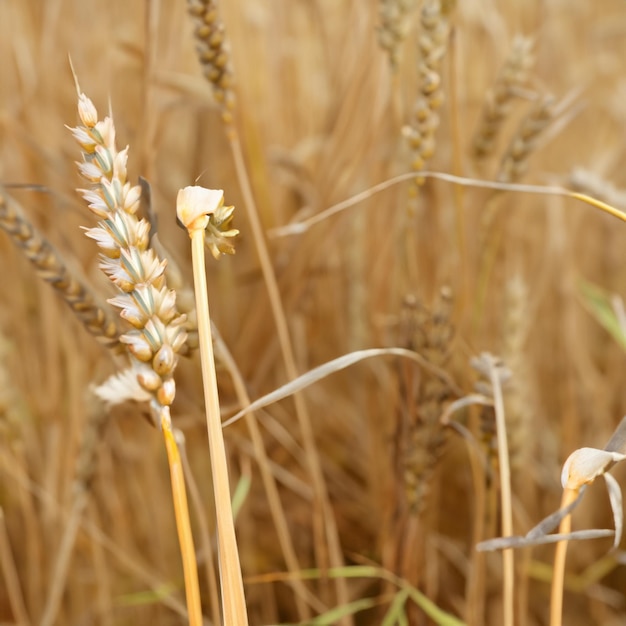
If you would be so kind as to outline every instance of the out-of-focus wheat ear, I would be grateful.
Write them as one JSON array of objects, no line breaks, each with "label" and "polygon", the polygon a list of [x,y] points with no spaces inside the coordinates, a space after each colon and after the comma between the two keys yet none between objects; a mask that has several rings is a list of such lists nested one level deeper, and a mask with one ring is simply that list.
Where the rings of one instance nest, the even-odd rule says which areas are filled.
[{"label": "out-of-focus wheat ear", "polygon": [[225,35],[224,26],[218,14],[217,3],[213,0],[189,0],[189,12],[194,19],[195,25],[194,35],[197,42],[197,52],[205,77],[212,84],[215,98],[220,108],[224,122],[228,123],[232,122],[233,117],[232,113],[235,105],[235,95],[233,89],[233,76],[230,64],[230,53]]},{"label": "out-of-focus wheat ear", "polygon": [[417,0],[379,0],[379,10],[380,24],[378,28],[378,40],[381,47],[388,54],[392,70],[396,71],[400,61],[402,44],[403,44],[410,28],[412,14],[417,6]]},{"label": "out-of-focus wheat ear", "polygon": [[555,98],[549,94],[539,98],[533,106],[527,116],[523,119],[502,158],[497,178],[498,182],[512,183],[517,181],[526,173],[530,156],[536,150],[539,137],[553,120],[555,115],[554,110]]},{"label": "out-of-focus wheat ear", "polygon": [[[435,135],[440,121],[437,111],[443,105],[444,95],[441,86],[442,81],[440,73],[441,62],[447,51],[450,27],[448,19],[440,0],[426,0],[420,15],[421,31],[419,37],[419,46],[420,58],[418,64],[418,72],[419,94],[414,106],[409,122],[402,131],[413,153],[411,166],[414,171],[422,170],[435,151]],[[416,187],[423,185],[425,178],[417,176],[415,180]]]},{"label": "out-of-focus wheat ear", "polygon": [[[404,471],[404,483],[407,501],[411,514],[418,516],[423,513],[427,505],[431,479],[442,454],[446,436],[440,418],[444,410],[444,406],[451,396],[451,391],[446,383],[439,377],[424,373],[420,383],[417,401],[408,431],[408,439],[403,446],[405,450],[403,461]],[[424,356],[432,364],[443,368],[448,360],[450,352],[450,343],[453,336],[453,326],[450,318],[452,310],[452,294],[450,288],[442,287],[431,313],[427,314],[420,324],[419,315],[414,326],[413,337],[409,337],[408,345]]]},{"label": "out-of-focus wheat ear", "polygon": [[534,61],[532,50],[534,41],[530,38],[519,35],[514,38],[511,50],[492,87],[487,93],[483,107],[482,115],[472,143],[472,155],[478,159],[483,159],[492,154],[501,128],[510,111],[512,103],[515,97],[515,90],[523,86],[527,78],[527,74]]},{"label": "out-of-focus wheat ear", "polygon": [[117,324],[109,313],[97,304],[87,287],[77,280],[71,273],[60,256],[47,240],[33,226],[18,203],[0,189],[0,227],[11,236],[12,240],[32,263],[38,275],[52,286],[61,296],[91,334],[102,344],[112,349],[123,350],[118,338],[120,334]]}]

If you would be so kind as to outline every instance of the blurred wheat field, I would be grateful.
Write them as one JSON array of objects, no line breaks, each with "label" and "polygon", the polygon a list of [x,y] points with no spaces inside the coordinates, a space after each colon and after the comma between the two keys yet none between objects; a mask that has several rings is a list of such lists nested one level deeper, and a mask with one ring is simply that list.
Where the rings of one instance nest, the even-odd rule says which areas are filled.
[{"label": "blurred wheat field", "polygon": [[[459,186],[429,176],[416,190],[410,176],[295,234],[281,236],[280,227],[303,221],[384,181],[409,172],[424,145],[413,150],[406,140],[417,100],[429,104],[421,122],[438,117],[425,170],[481,179],[577,189],[624,209],[625,176],[626,10],[621,0],[521,2],[443,2],[442,48],[426,63],[423,3],[364,0],[244,0],[219,4],[234,69],[236,106],[233,114],[274,268],[300,375],[343,354],[374,347],[397,347],[417,351],[434,369],[392,355],[367,359],[316,383],[303,392],[341,546],[349,602],[363,602],[341,617],[335,581],[324,575],[328,547],[314,531],[315,491],[291,397],[256,412],[305,585],[313,600],[306,622],[298,610],[248,428],[243,419],[224,429],[234,491],[240,502],[236,523],[250,624],[503,624],[502,559],[499,553],[476,553],[475,543],[500,535],[499,473],[493,409],[468,407],[450,417],[473,435],[470,442],[439,420],[451,403],[472,392],[481,377],[469,360],[486,351],[502,359],[512,376],[504,388],[515,534],[523,534],[559,506],[561,464],[576,447],[602,447],[626,411],[621,369],[626,363],[623,347],[599,324],[582,284],[596,285],[607,294],[624,295],[626,224],[569,197]],[[207,264],[212,316],[253,400],[283,385],[289,378],[224,124],[195,54],[194,27],[185,1],[0,0],[0,185],[102,303],[113,294],[98,269],[97,251],[79,230],[94,223],[78,194],[77,151],[66,127],[76,123],[76,96],[68,55],[81,85],[104,114],[111,107],[120,146],[130,145],[129,178],[149,180],[160,242],[191,285],[188,236],[175,222],[177,189],[197,183],[225,191],[226,204],[235,204],[236,254]],[[143,417],[143,407],[129,403],[97,416],[90,388],[117,370],[111,353],[95,341],[4,232],[0,235],[0,624],[40,624],[53,580],[55,562],[75,498],[86,498],[63,590],[58,624],[185,624],[183,581],[165,456],[159,434]],[[604,539],[569,544],[563,624],[620,624],[626,617],[624,557]],[[179,363],[173,421],[185,434],[187,455],[207,520],[209,545],[214,549],[214,514],[199,361],[194,353]],[[515,625],[547,625],[553,546],[515,552]],[[574,529],[614,527],[606,492],[593,486],[573,516]],[[498,93],[497,80],[519,34],[531,39],[516,83]],[[502,108],[502,121],[482,159],[472,151],[487,101]],[[213,620],[201,518],[193,512],[204,615]],[[399,577],[459,622],[438,621],[413,600],[400,597],[391,575]],[[223,418],[241,409],[232,375],[217,363]],[[99,420],[92,480],[76,490],[93,422]],[[390,575],[349,577],[350,566],[369,566]],[[381,24],[399,15],[400,30],[380,34]],[[619,465],[613,473],[621,485],[626,477]],[[394,49],[395,67],[380,40]]]}]

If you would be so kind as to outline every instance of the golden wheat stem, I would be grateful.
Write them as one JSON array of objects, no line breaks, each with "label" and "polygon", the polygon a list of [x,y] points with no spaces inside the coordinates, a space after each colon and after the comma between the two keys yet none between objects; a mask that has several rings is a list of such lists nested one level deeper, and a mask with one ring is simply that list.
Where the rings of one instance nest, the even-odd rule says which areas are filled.
[{"label": "golden wheat stem", "polygon": [[[511,484],[506,424],[500,376],[496,365],[492,362],[490,368],[490,377],[494,398],[494,407],[496,419],[499,466],[500,476],[501,520],[503,538],[513,535]],[[503,560],[503,607],[504,613],[503,626],[513,626],[514,606],[514,553],[512,549],[503,550],[502,556]]]},{"label": "golden wheat stem", "polygon": [[[567,539],[557,542],[555,553],[552,583],[551,588],[550,615],[550,626],[562,626],[563,593],[566,556],[568,544]],[[579,494],[579,490],[565,488],[561,500],[561,508],[565,508],[578,498]],[[566,534],[571,532],[571,514],[567,514],[561,521],[559,528],[559,534]]]},{"label": "golden wheat stem", "polygon": [[172,429],[169,406],[162,406],[160,423],[164,438],[168,459],[175,516],[182,560],[189,622],[190,626],[203,626],[196,559],[189,516],[183,468],[179,452]]},{"label": "golden wheat stem", "polygon": [[211,464],[213,478],[219,551],[218,555],[220,567],[221,588],[224,621],[225,625],[244,626],[248,624],[242,577],[232,512],[226,454],[222,429],[213,349],[209,307],[206,280],[204,246],[204,229],[190,229],[194,283],[195,291],[205,405]]},{"label": "golden wheat stem", "polygon": [[[252,191],[237,132],[234,127],[228,129],[228,136],[237,174],[262,271],[268,294],[288,379],[295,380],[298,376],[293,348],[288,329],[284,310],[276,278]],[[343,567],[343,560],[337,527],[328,495],[310,418],[302,393],[294,393],[294,400],[297,419],[302,435],[306,458],[310,472],[315,495],[313,517],[314,534],[319,537],[326,535],[330,564],[334,567]],[[345,579],[337,578],[335,582],[336,586],[338,604],[346,604],[350,601]],[[352,619],[349,615],[340,622],[348,626],[352,624]]]},{"label": "golden wheat stem", "polygon": [[211,611],[214,625],[218,626],[221,622],[219,591],[214,562],[213,548],[209,530],[209,526],[203,500],[189,463],[187,455],[184,434],[175,429],[174,433],[179,449],[190,497],[197,519],[200,530],[201,550],[206,555],[205,562],[205,567]]}]

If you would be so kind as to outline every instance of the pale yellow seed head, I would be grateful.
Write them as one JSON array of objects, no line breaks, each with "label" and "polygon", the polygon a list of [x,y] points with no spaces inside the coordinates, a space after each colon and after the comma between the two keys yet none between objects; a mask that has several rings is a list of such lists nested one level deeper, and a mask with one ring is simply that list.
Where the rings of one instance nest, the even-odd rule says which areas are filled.
[{"label": "pale yellow seed head", "polygon": [[212,190],[197,186],[189,186],[179,190],[177,198],[177,215],[182,224],[190,231],[197,230],[203,230],[207,227],[209,219],[209,215],[213,214],[223,203],[223,190]]}]

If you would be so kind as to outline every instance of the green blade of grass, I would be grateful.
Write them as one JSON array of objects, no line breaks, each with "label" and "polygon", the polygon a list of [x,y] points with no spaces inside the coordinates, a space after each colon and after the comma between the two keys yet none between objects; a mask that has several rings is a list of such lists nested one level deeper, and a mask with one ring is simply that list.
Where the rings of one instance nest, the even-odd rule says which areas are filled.
[{"label": "green blade of grass", "polygon": [[623,331],[617,316],[612,305],[610,295],[599,287],[586,281],[580,280],[579,287],[585,307],[596,320],[617,342],[626,351],[626,336]]},{"label": "green blade of grass", "polygon": [[405,605],[409,595],[408,591],[405,589],[401,589],[395,596],[380,626],[394,626],[401,623],[406,620]]},{"label": "green blade of grass", "polygon": [[374,598],[363,598],[334,608],[303,624],[303,626],[308,625],[325,625],[330,626],[338,623],[341,618],[348,616],[373,607],[378,604],[378,600]]}]

